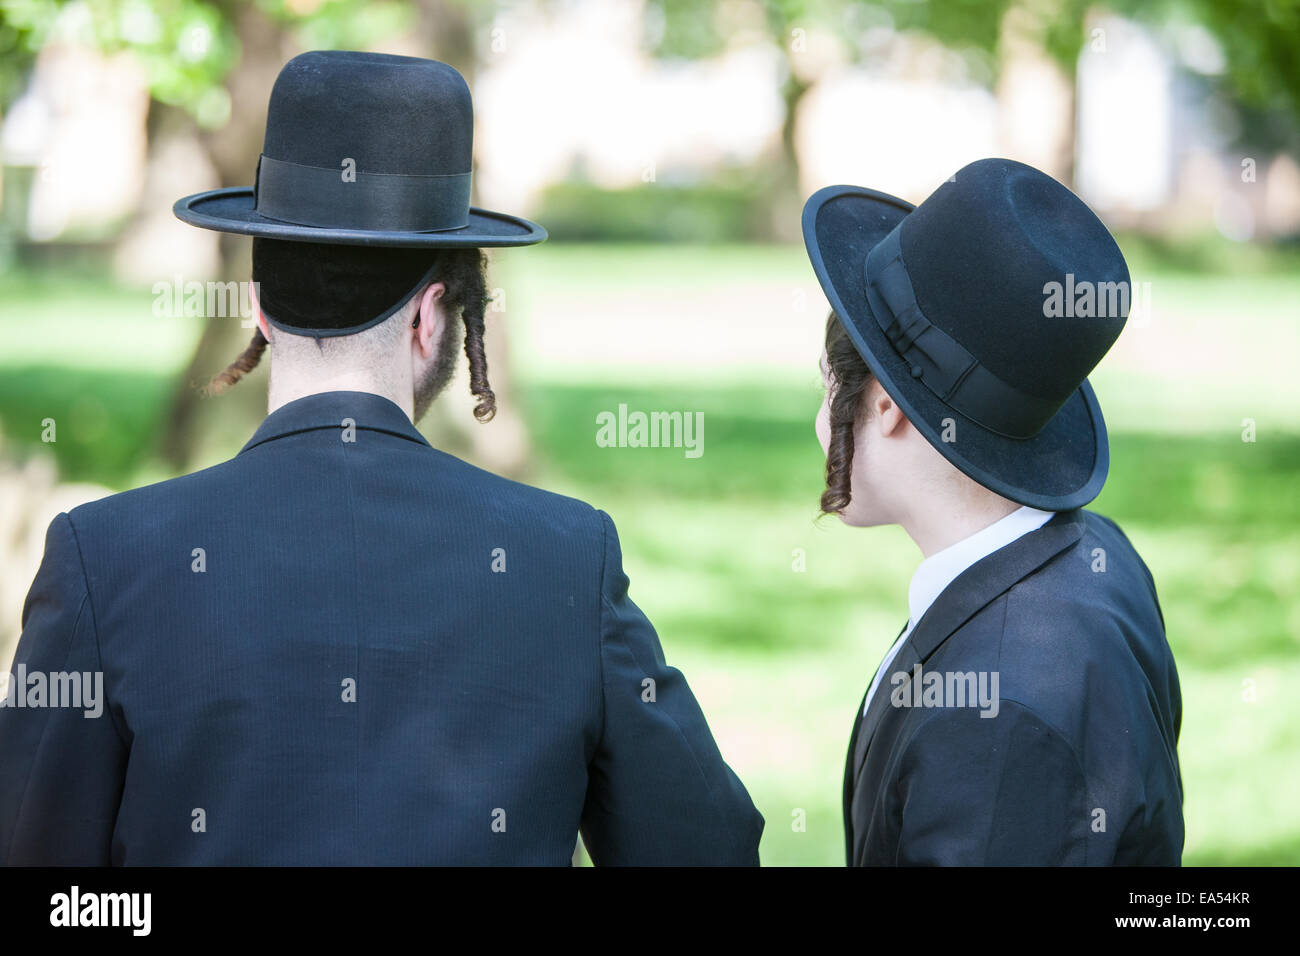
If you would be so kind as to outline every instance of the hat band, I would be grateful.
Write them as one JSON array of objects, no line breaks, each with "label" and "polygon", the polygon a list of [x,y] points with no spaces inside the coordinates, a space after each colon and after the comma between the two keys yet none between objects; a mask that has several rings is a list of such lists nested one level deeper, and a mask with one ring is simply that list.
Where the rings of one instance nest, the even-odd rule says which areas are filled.
[{"label": "hat band", "polygon": [[352,171],[342,168],[309,166],[278,160],[262,154],[259,161],[254,190],[254,207],[261,216],[289,223],[326,228],[390,232],[435,232],[461,228],[468,225],[471,173],[443,175],[416,175]]},{"label": "hat band", "polygon": [[912,375],[949,407],[994,433],[1014,439],[1033,438],[1054,416],[1066,401],[1049,401],[1025,393],[988,371],[963,346],[924,317],[902,258],[900,236],[901,222],[868,253],[864,266],[865,287],[872,314],[897,353],[909,364]]}]

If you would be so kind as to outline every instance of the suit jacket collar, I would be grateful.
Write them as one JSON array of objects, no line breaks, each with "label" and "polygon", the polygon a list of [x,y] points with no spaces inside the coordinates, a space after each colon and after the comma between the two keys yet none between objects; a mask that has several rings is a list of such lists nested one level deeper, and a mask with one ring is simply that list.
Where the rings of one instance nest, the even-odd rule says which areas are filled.
[{"label": "suit jacket collar", "polygon": [[[1080,509],[1058,513],[1037,530],[1028,533],[980,560],[964,571],[948,585],[916,624],[891,664],[890,672],[907,674],[899,689],[909,685],[915,664],[924,664],[946,640],[975,614],[1012,587],[1082,538],[1086,521]],[[889,705],[892,687],[886,687],[890,675],[884,675],[865,717],[861,717],[861,703],[850,746],[850,763],[844,788],[844,807],[849,864],[853,864],[852,797],[872,739]]]},{"label": "suit jacket collar", "polygon": [[243,454],[256,446],[288,435],[319,429],[341,429],[346,419],[354,422],[356,428],[386,433],[429,446],[427,440],[420,434],[402,409],[389,399],[370,392],[348,391],[332,391],[309,395],[286,404],[267,416],[238,454]]},{"label": "suit jacket collar", "polygon": [[1019,538],[975,563],[955,578],[917,623],[909,640],[921,662],[927,660],[942,643],[974,614],[1061,552],[1081,540],[1086,522],[1079,509],[1058,513],[1038,529]]},{"label": "suit jacket collar", "polygon": [[917,623],[938,597],[960,574],[983,558],[1006,546],[1018,538],[1041,527],[1054,517],[1054,513],[1022,506],[993,523],[925,558],[918,566],[909,582],[907,599],[910,620]]}]

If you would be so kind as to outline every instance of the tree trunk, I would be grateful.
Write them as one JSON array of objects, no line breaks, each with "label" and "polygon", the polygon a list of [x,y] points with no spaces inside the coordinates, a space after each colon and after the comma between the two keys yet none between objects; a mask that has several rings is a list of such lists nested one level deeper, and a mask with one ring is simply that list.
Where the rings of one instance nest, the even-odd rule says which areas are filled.
[{"label": "tree trunk", "polygon": [[[230,445],[246,439],[266,412],[265,370],[248,378],[247,383],[209,401],[199,389],[242,351],[253,335],[236,317],[208,317],[194,353],[175,385],[159,443],[160,456],[173,471],[186,471],[221,459]],[[221,186],[251,186],[263,140],[269,92],[281,67],[296,51],[289,48],[283,27],[250,4],[233,7],[234,24],[241,47],[241,60],[225,80],[231,100],[231,118],[221,129],[203,134],[201,141],[219,175]],[[249,281],[251,239],[223,233],[220,238],[220,281]]]}]

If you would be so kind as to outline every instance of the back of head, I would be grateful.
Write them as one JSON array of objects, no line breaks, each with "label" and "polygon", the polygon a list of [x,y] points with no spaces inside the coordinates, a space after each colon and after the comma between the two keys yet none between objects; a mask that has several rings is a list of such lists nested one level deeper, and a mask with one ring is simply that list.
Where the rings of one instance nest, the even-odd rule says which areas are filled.
[{"label": "back of head", "polygon": [[209,393],[220,393],[255,368],[269,343],[274,352],[277,367],[310,375],[327,369],[336,373],[348,371],[383,377],[399,355],[399,344],[419,309],[421,292],[433,283],[442,283],[446,290],[440,301],[446,320],[431,380],[421,384],[430,400],[453,378],[460,337],[469,363],[471,392],[479,399],[474,413],[481,422],[493,417],[496,402],[488,382],[483,337],[487,296],[484,254],[477,248],[403,248],[371,247],[253,238],[252,277],[257,289],[258,305],[266,320],[269,342],[259,328],[245,352],[210,382]]}]

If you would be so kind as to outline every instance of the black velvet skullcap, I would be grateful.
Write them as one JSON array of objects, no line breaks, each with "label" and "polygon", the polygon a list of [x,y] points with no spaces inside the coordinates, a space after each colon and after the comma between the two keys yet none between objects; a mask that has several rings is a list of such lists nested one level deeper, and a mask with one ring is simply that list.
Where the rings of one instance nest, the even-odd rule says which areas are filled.
[{"label": "black velvet skullcap", "polygon": [[382,248],[253,238],[252,277],[258,285],[259,303],[269,324],[294,334],[328,337],[349,334],[369,328],[392,316],[431,279],[438,262],[439,250],[428,248]]}]

